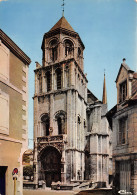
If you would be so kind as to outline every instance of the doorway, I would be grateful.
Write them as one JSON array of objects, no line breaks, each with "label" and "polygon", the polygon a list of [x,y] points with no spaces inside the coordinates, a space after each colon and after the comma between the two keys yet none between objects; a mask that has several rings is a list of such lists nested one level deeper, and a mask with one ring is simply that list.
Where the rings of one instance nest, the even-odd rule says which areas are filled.
[{"label": "doorway", "polygon": [[52,182],[56,182],[61,181],[61,155],[60,153],[56,148],[52,147],[47,147],[41,155],[41,161],[42,169],[44,173],[45,178],[44,178],[46,182],[46,186],[49,187],[51,186]]},{"label": "doorway", "polygon": [[6,193],[6,173],[7,167],[5,166],[0,166],[0,193],[1,195],[5,195]]}]

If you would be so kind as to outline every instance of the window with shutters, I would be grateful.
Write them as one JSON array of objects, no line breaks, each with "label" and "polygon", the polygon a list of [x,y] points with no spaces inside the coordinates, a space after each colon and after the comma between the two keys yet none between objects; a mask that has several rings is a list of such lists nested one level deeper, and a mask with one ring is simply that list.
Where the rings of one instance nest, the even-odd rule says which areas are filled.
[{"label": "window with shutters", "polygon": [[10,53],[8,48],[0,41],[0,77],[6,80],[9,80],[9,59]]},{"label": "window with shutters", "polygon": [[9,96],[6,94],[0,91],[1,92],[0,95],[0,133],[7,134],[9,134]]}]

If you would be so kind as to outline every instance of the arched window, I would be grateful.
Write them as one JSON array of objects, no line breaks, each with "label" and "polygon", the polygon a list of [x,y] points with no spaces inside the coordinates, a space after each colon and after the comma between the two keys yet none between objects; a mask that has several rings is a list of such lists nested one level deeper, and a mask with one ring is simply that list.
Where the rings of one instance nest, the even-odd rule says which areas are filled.
[{"label": "arched window", "polygon": [[57,40],[53,39],[55,40],[53,40],[50,42],[51,56],[51,60],[53,61],[57,60],[57,54],[58,56],[57,52],[57,48],[58,48],[57,44]]},{"label": "arched window", "polygon": [[51,90],[51,75],[49,71],[46,73],[47,83],[47,92]]},{"label": "arched window", "polygon": [[59,110],[59,111],[55,113],[55,121],[57,122],[58,134],[65,134],[66,133],[65,128],[65,120],[66,116],[65,118],[66,114],[63,110]]},{"label": "arched window", "polygon": [[73,55],[74,51],[74,47],[72,42],[71,41],[67,39],[66,41],[65,39],[65,56],[72,55]]},{"label": "arched window", "polygon": [[56,71],[56,77],[57,85],[57,89],[61,89],[61,69],[59,67]]},{"label": "arched window", "polygon": [[43,133],[44,136],[48,136],[49,134],[50,121],[49,120],[48,114],[44,114],[41,118],[42,127]]},{"label": "arched window", "polygon": [[62,134],[63,133],[62,130],[62,124],[63,126],[61,117],[58,117],[57,121],[58,127],[58,134]]}]

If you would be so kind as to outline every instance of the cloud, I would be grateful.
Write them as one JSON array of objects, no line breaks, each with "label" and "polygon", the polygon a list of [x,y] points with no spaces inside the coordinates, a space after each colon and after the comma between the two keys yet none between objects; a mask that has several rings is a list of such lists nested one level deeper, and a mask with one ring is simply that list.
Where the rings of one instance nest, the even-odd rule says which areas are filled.
[{"label": "cloud", "polygon": [[8,1],[6,0],[0,0],[0,2],[4,1]]}]

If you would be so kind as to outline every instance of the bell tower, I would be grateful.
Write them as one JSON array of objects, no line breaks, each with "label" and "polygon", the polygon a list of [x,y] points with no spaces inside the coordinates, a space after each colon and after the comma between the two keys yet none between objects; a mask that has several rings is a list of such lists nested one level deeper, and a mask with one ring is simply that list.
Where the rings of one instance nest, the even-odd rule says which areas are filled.
[{"label": "bell tower", "polygon": [[46,33],[45,34],[43,38],[42,47],[41,46],[43,53],[43,66],[47,66],[52,64],[73,58],[76,60],[83,72],[83,55],[84,45],[81,40],[78,34],[79,33],[76,33],[67,21],[64,16],[50,29],[50,31]]},{"label": "bell tower", "polygon": [[45,180],[47,186],[51,186],[52,182],[56,182],[59,181],[67,183],[74,181],[84,180],[84,173],[85,169],[84,154],[85,141],[86,123],[87,88],[87,79],[84,73],[83,58],[84,45],[78,33],[76,33],[67,21],[64,16],[50,29],[50,31],[44,34],[41,48],[43,53],[42,62],[42,66],[36,61],[35,78],[34,110],[34,153],[35,181],[38,185],[38,180]]}]

